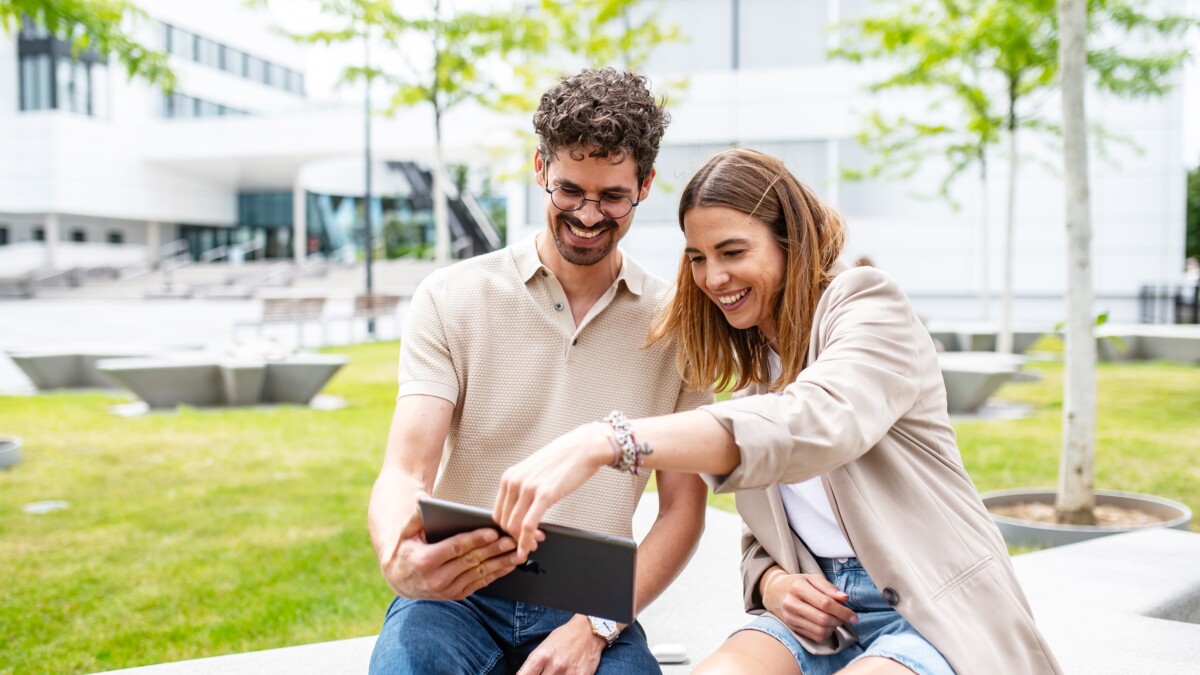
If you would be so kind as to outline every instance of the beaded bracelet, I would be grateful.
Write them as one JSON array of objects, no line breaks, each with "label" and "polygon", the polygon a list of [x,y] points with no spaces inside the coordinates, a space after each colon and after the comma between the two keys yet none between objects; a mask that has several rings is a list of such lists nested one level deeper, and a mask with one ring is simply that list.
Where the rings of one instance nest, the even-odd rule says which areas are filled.
[{"label": "beaded bracelet", "polygon": [[[614,462],[611,466],[620,471],[627,471],[634,476],[638,476],[643,457],[652,454],[652,450],[648,443],[638,443],[635,439],[630,421],[623,413],[614,410],[602,420],[611,426],[615,439],[611,435],[609,438],[614,447]],[[620,450],[619,457],[616,452],[619,445]]]}]

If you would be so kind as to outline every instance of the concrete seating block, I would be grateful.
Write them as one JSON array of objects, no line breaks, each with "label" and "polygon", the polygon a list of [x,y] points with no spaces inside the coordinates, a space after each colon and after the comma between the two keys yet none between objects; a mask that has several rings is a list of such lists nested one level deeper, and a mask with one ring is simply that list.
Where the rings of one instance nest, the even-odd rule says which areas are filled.
[{"label": "concrete seating block", "polygon": [[222,383],[223,404],[236,406],[253,405],[261,401],[267,372],[262,361],[227,361],[219,364],[219,370]]},{"label": "concrete seating block", "polygon": [[1140,358],[1155,360],[1167,360],[1187,364],[1200,364],[1200,326],[1143,326],[1137,332],[1137,352]]},{"label": "concrete seating block", "polygon": [[979,410],[991,395],[1014,376],[1023,363],[1023,357],[985,352],[944,352],[938,354],[939,363],[946,388],[948,409],[951,414],[973,413]]},{"label": "concrete seating block", "polygon": [[948,352],[956,352],[962,350],[959,333],[947,330],[931,330],[929,335],[942,347],[941,351]]},{"label": "concrete seating block", "polygon": [[47,390],[69,388],[113,388],[117,386],[114,381],[97,370],[95,366],[96,362],[101,359],[142,355],[139,353],[121,352],[116,350],[100,352],[92,351],[65,350],[63,351],[13,351],[8,354],[12,361],[20,368],[39,390]]},{"label": "concrete seating block", "polygon": [[1067,673],[1193,673],[1200,660],[1200,564],[1200,534],[1160,528],[1149,529],[1082,542],[1013,557],[1014,566],[1039,624]]},{"label": "concrete seating block", "polygon": [[1131,333],[1114,333],[1097,331],[1097,358],[1102,361],[1128,361],[1137,358],[1139,351],[1139,337]]},{"label": "concrete seating block", "polygon": [[[963,350],[968,351],[996,351],[998,342],[998,330],[983,330],[981,331],[970,331],[963,333],[962,338]],[[1022,354],[1032,345],[1046,333],[1046,331],[1032,330],[1013,330],[1012,334],[1013,344],[1013,353]]]},{"label": "concrete seating block", "polygon": [[307,404],[348,361],[347,357],[336,355],[310,354],[298,354],[282,361],[267,361],[263,397],[264,402]]},{"label": "concrete seating block", "polygon": [[172,408],[181,404],[199,406],[222,405],[225,400],[225,390],[217,363],[213,361],[191,361],[148,357],[144,358],[110,359],[97,361],[97,368],[124,386],[154,409]]},{"label": "concrete seating block", "polygon": [[97,369],[119,382],[154,409],[171,408],[181,404],[198,406],[251,405],[262,403],[287,403],[308,404],[348,359],[341,355],[297,354],[279,360],[198,358],[192,359],[160,357],[105,359],[97,362]]}]

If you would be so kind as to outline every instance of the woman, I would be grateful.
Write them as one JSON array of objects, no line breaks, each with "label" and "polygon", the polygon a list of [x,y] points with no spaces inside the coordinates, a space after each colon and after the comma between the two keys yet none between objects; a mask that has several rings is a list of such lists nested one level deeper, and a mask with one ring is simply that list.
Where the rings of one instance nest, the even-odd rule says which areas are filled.
[{"label": "woman", "polygon": [[742,567],[747,611],[760,616],[728,639],[696,672],[827,673],[1053,673],[1059,668],[1034,623],[1000,537],[963,468],[947,412],[945,391],[932,340],[896,283],[874,267],[848,268],[838,262],[844,235],[840,216],[823,204],[777,160],[749,150],[731,149],[714,156],[689,183],[682,196],[678,217],[687,242],[675,297],[650,338],[675,341],[681,370],[695,387],[734,386],[738,396],[694,411],[630,422],[618,413],[568,433],[506,472],[495,506],[497,522],[517,537],[520,551],[532,550],[537,523],[548,507],[606,465],[633,472],[643,468],[699,472],[716,492],[736,491],[737,507],[746,525]]}]

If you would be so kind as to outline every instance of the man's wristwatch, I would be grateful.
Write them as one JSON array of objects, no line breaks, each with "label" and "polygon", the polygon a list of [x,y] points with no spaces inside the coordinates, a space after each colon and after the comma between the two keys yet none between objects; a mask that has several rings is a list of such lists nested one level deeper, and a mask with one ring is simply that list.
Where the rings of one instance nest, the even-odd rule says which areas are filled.
[{"label": "man's wristwatch", "polygon": [[588,617],[591,624],[592,633],[606,641],[607,647],[611,647],[618,638],[620,631],[617,625],[614,621],[593,616]]}]

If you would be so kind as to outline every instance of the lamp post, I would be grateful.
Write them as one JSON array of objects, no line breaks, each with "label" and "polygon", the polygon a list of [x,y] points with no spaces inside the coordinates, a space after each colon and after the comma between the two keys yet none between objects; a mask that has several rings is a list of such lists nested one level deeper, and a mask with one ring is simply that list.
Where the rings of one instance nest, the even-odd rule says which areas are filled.
[{"label": "lamp post", "polygon": [[[369,37],[369,25],[364,23],[364,57],[366,73],[364,104],[364,116],[365,138],[364,148],[365,162],[365,180],[363,209],[364,215],[365,280],[368,308],[372,307],[370,297],[373,291],[372,265],[373,261],[373,237],[371,199],[371,179],[372,175],[371,156],[371,83]],[[375,319],[369,316],[367,320],[367,331],[369,340],[375,337]]]}]

